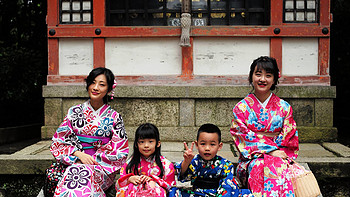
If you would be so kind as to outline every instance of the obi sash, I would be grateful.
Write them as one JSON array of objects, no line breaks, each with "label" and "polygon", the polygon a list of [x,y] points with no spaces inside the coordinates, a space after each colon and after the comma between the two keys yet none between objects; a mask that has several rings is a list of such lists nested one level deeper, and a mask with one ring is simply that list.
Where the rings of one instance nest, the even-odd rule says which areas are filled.
[{"label": "obi sash", "polygon": [[193,186],[194,188],[207,189],[216,189],[218,188],[220,184],[219,184],[221,179],[219,178],[199,178],[199,177],[194,181]]},{"label": "obi sash", "polygon": [[83,147],[84,153],[91,155],[95,154],[97,150],[98,149],[103,145],[109,142],[110,140],[110,138],[109,137],[93,136],[78,134],[76,134]]}]

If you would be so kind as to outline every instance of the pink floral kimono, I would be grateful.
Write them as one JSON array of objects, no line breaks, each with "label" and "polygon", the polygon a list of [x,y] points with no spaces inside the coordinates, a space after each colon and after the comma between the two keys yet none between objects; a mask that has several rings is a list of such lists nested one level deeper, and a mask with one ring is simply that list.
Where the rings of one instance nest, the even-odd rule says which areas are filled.
[{"label": "pink floral kimono", "polygon": [[[104,105],[99,109],[95,111],[91,106],[89,100],[85,103],[71,107],[63,122],[57,130],[52,139],[50,150],[55,158],[60,162],[68,165],[61,179],[56,188],[55,193],[55,197],[76,197],[105,196],[104,190],[111,186],[114,182],[115,173],[119,170],[126,161],[128,153],[128,141],[123,122],[122,117],[107,104]],[[76,163],[78,158],[72,154],[78,150],[84,152],[92,156],[99,164],[97,165],[88,165]]]},{"label": "pink floral kimono", "polygon": [[254,95],[250,94],[236,105],[233,110],[234,117],[232,121],[232,125],[230,131],[233,137],[236,146],[240,154],[239,163],[237,167],[237,175],[243,183],[247,185],[255,197],[265,196],[270,196],[274,197],[281,196],[294,196],[293,186],[290,178],[287,174],[287,162],[280,158],[265,154],[275,150],[283,150],[291,159],[296,159],[299,150],[298,135],[295,122],[292,115],[292,109],[289,104],[272,93],[271,97],[265,108],[260,103]]},{"label": "pink floral kimono", "polygon": [[[176,185],[174,165],[168,160],[165,157],[161,156],[161,160],[163,167],[164,171],[162,179],[159,177],[160,173],[160,169],[157,165],[154,157],[148,158],[147,159],[142,156],[141,157],[140,167],[138,169],[139,175],[146,175],[151,177],[156,183],[156,188],[155,190],[156,196],[162,197],[166,197],[170,189]],[[129,184],[127,183],[130,176],[134,176],[134,173],[127,173],[126,170],[127,165],[130,160],[122,167],[120,174],[120,178],[116,185],[117,192],[116,197],[136,197],[136,193],[138,189],[138,186],[131,183]]]}]

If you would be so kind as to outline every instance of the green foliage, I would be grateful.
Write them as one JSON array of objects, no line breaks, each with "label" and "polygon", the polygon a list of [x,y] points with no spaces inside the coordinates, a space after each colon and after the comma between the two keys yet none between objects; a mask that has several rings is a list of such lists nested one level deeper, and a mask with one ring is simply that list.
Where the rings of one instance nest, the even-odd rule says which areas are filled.
[{"label": "green foliage", "polygon": [[17,126],[27,124],[43,122],[43,100],[41,94],[41,87],[46,83],[47,67],[47,56],[46,17],[46,0],[0,0],[0,90],[1,94],[0,101],[0,107],[4,113],[0,114],[0,127]]},{"label": "green foliage", "polygon": [[3,175],[7,177],[2,177],[0,180],[0,188],[3,192],[6,197],[34,197],[38,195],[42,186],[44,181],[44,177],[43,176],[23,175]]}]

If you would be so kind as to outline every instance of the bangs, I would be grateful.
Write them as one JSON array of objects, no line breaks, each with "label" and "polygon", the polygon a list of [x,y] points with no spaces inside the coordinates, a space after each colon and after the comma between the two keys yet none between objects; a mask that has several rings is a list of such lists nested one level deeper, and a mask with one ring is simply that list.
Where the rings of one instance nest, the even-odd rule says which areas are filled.
[{"label": "bangs", "polygon": [[272,64],[269,62],[259,62],[256,67],[256,70],[259,71],[265,70],[267,73],[271,73],[274,74],[274,68],[273,64]]},{"label": "bangs", "polygon": [[152,129],[153,128],[147,127],[149,128],[144,128],[143,127],[142,132],[139,133],[139,139],[157,139],[157,137],[155,133]]}]

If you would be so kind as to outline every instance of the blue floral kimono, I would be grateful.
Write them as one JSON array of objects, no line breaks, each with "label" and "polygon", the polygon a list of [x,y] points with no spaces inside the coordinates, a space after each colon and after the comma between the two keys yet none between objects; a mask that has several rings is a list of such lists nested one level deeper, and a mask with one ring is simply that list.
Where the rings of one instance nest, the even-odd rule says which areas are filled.
[{"label": "blue floral kimono", "polygon": [[[174,197],[190,197],[207,196],[232,197],[230,196],[237,197],[241,196],[244,197],[251,197],[253,196],[248,189],[240,189],[236,180],[234,176],[234,168],[233,164],[229,161],[219,156],[215,156],[212,160],[209,161],[203,160],[198,153],[193,159],[184,175],[180,177],[181,166],[182,162],[176,163],[175,168],[177,171],[179,181],[183,182],[187,181],[191,181],[191,185],[196,185],[196,181],[201,180],[207,180],[215,182],[214,180],[218,181],[218,188],[201,188],[194,186],[192,190],[187,190],[180,188],[174,188],[170,191],[169,196]],[[211,183],[204,185],[217,185],[213,183]]]}]

